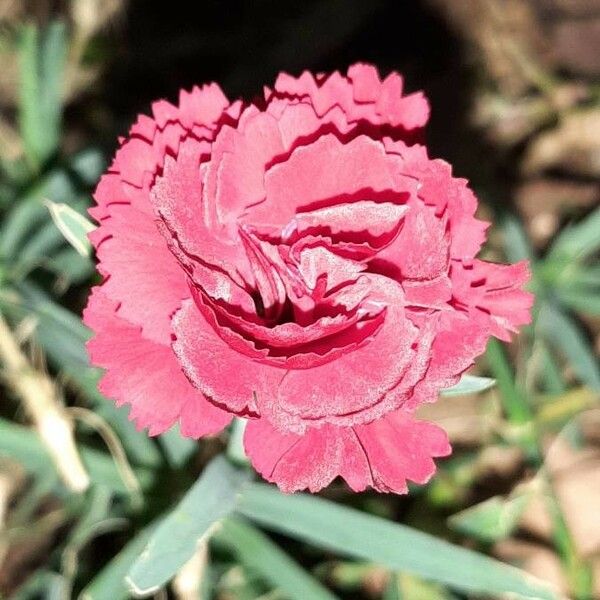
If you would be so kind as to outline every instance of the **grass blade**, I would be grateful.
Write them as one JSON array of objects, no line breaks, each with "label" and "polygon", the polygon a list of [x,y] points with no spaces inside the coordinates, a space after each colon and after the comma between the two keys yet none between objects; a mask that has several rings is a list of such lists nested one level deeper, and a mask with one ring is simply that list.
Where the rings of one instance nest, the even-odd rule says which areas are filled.
[{"label": "grass blade", "polygon": [[131,596],[124,580],[131,567],[146,545],[157,525],[150,525],[133,538],[94,578],[82,591],[78,600],[128,600]]},{"label": "grass blade", "polygon": [[128,585],[136,595],[145,596],[153,594],[172,578],[181,567],[192,557],[200,540],[210,534],[215,524],[233,511],[238,501],[241,490],[249,479],[250,473],[234,468],[224,457],[219,456],[208,465],[200,477],[175,508],[162,522],[152,536],[142,553],[135,562],[127,576]]},{"label": "grass blade", "polygon": [[30,24],[23,27],[19,53],[21,57],[20,74],[21,79],[20,118],[21,134],[28,159],[36,169],[46,162],[56,150],[59,144],[62,107],[62,77],[66,55],[66,29],[63,23],[53,21],[43,33],[34,25]]},{"label": "grass blade", "polygon": [[295,600],[335,600],[336,596],[324,587],[286,554],[264,534],[251,525],[237,519],[228,518],[223,521],[222,526],[215,536],[215,540],[228,547],[246,567],[258,573],[276,588],[282,591],[286,597]]},{"label": "grass blade", "polygon": [[380,564],[394,570],[405,571],[428,580],[441,583],[462,591],[497,596],[512,594],[519,597],[549,600],[557,598],[555,592],[545,583],[520,570],[470,550],[454,545],[423,532],[314,497],[304,494],[285,496],[270,486],[262,484],[252,484],[244,491],[238,510],[247,517],[268,528],[340,553]]},{"label": "grass blade", "polygon": [[546,303],[540,310],[538,317],[537,324],[541,332],[551,345],[568,359],[572,368],[583,383],[595,390],[600,390],[600,367],[592,349],[585,337],[575,322],[565,313],[558,308]]},{"label": "grass blade", "polygon": [[496,383],[493,378],[473,376],[471,375],[463,375],[458,384],[440,391],[440,395],[448,397],[457,396],[480,393],[493,387]]}]

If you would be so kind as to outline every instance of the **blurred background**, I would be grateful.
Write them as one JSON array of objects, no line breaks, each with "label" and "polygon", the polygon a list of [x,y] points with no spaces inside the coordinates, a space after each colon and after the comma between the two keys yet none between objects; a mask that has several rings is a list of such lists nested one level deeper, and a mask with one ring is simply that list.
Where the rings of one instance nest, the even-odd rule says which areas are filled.
[{"label": "blurred background", "polygon": [[[537,297],[534,322],[510,346],[493,341],[473,372],[495,378],[498,385],[486,393],[445,398],[422,413],[447,428],[455,449],[431,483],[404,497],[351,493],[339,482],[321,494],[337,502],[408,525],[516,565],[554,584],[564,595],[579,600],[600,598],[600,23],[600,0],[308,0],[292,3],[273,0],[148,3],[141,0],[0,0],[0,598],[128,598],[122,582],[123,565],[142,549],[149,526],[189,488],[208,459],[231,442],[229,434],[197,444],[172,431],[152,440],[132,427],[125,415],[96,391],[97,373],[87,365],[84,344],[89,334],[79,318],[91,285],[98,281],[92,258],[76,234],[72,247],[60,231],[85,231],[84,215],[97,180],[136,115],[161,96],[175,102],[179,88],[213,80],[220,83],[229,97],[253,98],[281,72],[343,70],[358,59],[404,73],[407,91],[425,90],[433,107],[427,138],[431,156],[451,161],[456,175],[469,178],[481,201],[480,217],[494,221],[484,258],[496,261],[530,259],[534,274],[532,288]],[[286,537],[269,534],[269,539],[339,598],[432,600],[469,597],[412,575],[344,557]],[[156,596],[226,600],[289,598],[230,540],[216,537],[209,554]]]}]

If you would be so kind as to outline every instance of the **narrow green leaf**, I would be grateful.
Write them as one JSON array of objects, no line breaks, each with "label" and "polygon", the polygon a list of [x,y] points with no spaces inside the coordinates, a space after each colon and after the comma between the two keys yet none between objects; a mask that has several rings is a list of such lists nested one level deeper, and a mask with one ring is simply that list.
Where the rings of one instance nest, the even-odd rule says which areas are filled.
[{"label": "narrow green leaf", "polygon": [[512,262],[516,262],[527,259],[534,263],[535,257],[534,252],[522,223],[514,214],[504,213],[499,219],[499,224],[502,228],[504,235],[504,245],[507,258]]},{"label": "narrow green leaf", "polygon": [[19,253],[18,262],[19,267],[26,265],[43,265],[48,259],[53,254],[64,245],[64,238],[54,225],[50,222],[39,228],[37,232],[29,238]]},{"label": "narrow green leaf", "polygon": [[97,227],[83,216],[67,204],[61,203],[57,203],[47,200],[46,204],[54,223],[65,238],[75,249],[81,256],[89,256],[91,253],[91,245],[86,235]]},{"label": "narrow green leaf", "polygon": [[230,435],[227,447],[227,455],[235,464],[246,465],[250,463],[244,449],[243,439],[247,420],[241,417],[235,417],[230,428]]},{"label": "narrow green leaf", "polygon": [[150,525],[135,536],[85,587],[79,596],[79,600],[128,600],[131,596],[125,581],[126,576],[134,562],[138,558],[156,527],[156,525]]},{"label": "narrow green leaf", "polygon": [[56,274],[57,276],[65,278],[69,284],[79,285],[91,277],[95,270],[94,264],[90,258],[81,256],[70,247],[65,247],[47,260],[46,267]]},{"label": "narrow green leaf", "polygon": [[22,245],[27,242],[36,231],[47,222],[48,212],[43,202],[45,198],[54,199],[71,204],[77,197],[77,193],[66,172],[62,169],[55,169],[40,179],[36,179],[34,184],[23,193],[14,206],[3,220],[0,229],[0,255],[6,258],[12,258],[16,260],[19,256]]},{"label": "narrow green leaf", "polygon": [[471,375],[463,375],[458,384],[440,391],[440,396],[456,396],[479,393],[487,390],[493,387],[496,383],[493,378],[473,376]]},{"label": "narrow green leaf", "polygon": [[43,597],[46,600],[64,600],[68,589],[65,579],[60,575],[51,571],[43,570],[38,570],[18,589],[11,596],[11,600],[38,600]]},{"label": "narrow green leaf", "polygon": [[458,590],[496,596],[512,594],[527,598],[550,600],[558,597],[547,584],[518,569],[475,552],[452,544],[420,531],[345,507],[305,494],[286,496],[265,484],[252,484],[244,492],[237,511],[268,528],[346,555],[375,562],[396,571],[405,571],[431,581],[442,583]]},{"label": "narrow green leaf", "polygon": [[506,413],[511,422],[521,424],[529,421],[531,416],[525,395],[515,382],[515,377],[502,345],[500,342],[492,338],[488,344],[486,352],[486,358],[490,369],[495,379],[503,401],[503,405]]},{"label": "narrow green leaf", "polygon": [[69,166],[80,180],[88,186],[94,186],[106,168],[107,164],[104,156],[100,149],[92,147],[82,150],[71,157]]},{"label": "narrow green leaf", "polygon": [[110,517],[111,502],[113,495],[110,489],[103,486],[93,485],[87,490],[84,501],[84,507],[81,511],[82,515],[69,533],[66,548],[77,551],[88,543],[98,532],[102,524],[107,522]]},{"label": "narrow green leaf", "polygon": [[530,494],[519,494],[512,498],[506,499],[500,496],[496,496],[453,515],[448,522],[453,529],[463,534],[487,543],[491,543],[505,539],[513,533],[530,499]]},{"label": "narrow green leaf", "polygon": [[198,444],[196,440],[183,437],[180,431],[179,425],[175,425],[166,432],[160,435],[158,439],[165,452],[168,462],[173,469],[181,468],[198,448]]},{"label": "narrow green leaf", "polygon": [[20,118],[21,132],[27,156],[34,167],[38,168],[56,151],[59,142],[62,107],[62,78],[66,54],[66,29],[64,23],[54,21],[41,33],[33,23],[23,27],[20,44]]},{"label": "narrow green leaf", "polygon": [[540,309],[537,321],[537,325],[540,331],[550,344],[569,360],[571,367],[583,383],[595,390],[600,390],[600,367],[593,350],[584,335],[575,322],[567,314],[556,307],[546,303]]},{"label": "narrow green leaf", "polygon": [[233,511],[239,499],[240,493],[249,480],[249,473],[236,468],[223,457],[218,455],[205,469],[201,476],[186,494],[177,506],[160,524],[145,548],[128,573],[127,582],[133,592],[137,595],[150,595],[165,585],[193,555],[199,543],[210,534],[216,524]]},{"label": "narrow green leaf", "polygon": [[600,288],[597,290],[592,290],[575,285],[568,287],[556,289],[557,296],[561,303],[566,305],[576,311],[591,315],[600,315]]},{"label": "narrow green leaf", "polygon": [[215,541],[228,547],[237,557],[244,566],[256,572],[277,589],[282,591],[286,597],[295,600],[335,600],[335,596],[294,561],[264,534],[254,527],[240,520],[229,517],[223,521],[221,526],[215,535]]},{"label": "narrow green leaf", "polygon": [[564,229],[556,238],[549,252],[548,256],[550,260],[556,260],[566,263],[585,259],[600,250],[600,207],[598,207],[580,222]]},{"label": "narrow green leaf", "polygon": [[11,596],[11,600],[38,600],[44,597],[44,595],[53,585],[58,575],[48,570],[40,569],[31,575]]},{"label": "narrow green leaf", "polygon": [[539,381],[542,390],[549,394],[561,394],[566,391],[566,387],[560,367],[555,358],[549,350],[545,341],[539,337],[536,341],[536,350],[539,354],[539,373],[541,381]]}]

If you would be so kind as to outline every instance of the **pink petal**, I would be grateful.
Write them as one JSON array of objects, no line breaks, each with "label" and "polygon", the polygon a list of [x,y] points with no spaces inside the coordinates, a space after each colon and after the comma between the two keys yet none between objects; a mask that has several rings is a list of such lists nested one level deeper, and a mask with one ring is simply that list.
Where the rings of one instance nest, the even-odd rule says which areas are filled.
[{"label": "pink petal", "polygon": [[95,331],[95,335],[87,345],[93,365],[107,369],[99,385],[101,392],[115,400],[118,405],[131,404],[130,418],[136,421],[138,428],[148,428],[150,435],[156,435],[167,430],[180,418],[183,434],[195,437],[214,434],[222,430],[231,421],[231,415],[206,400],[204,396],[192,387],[183,373],[170,347],[144,338],[138,328],[119,318],[116,313],[117,304],[108,299],[101,289],[96,287],[91,294],[84,315],[84,322]]},{"label": "pink petal", "polygon": [[398,161],[396,156],[388,156],[380,143],[361,135],[345,145],[331,134],[322,136],[313,143],[296,149],[287,160],[270,168],[264,177],[266,201],[249,210],[247,218],[248,223],[282,228],[292,220],[297,212],[320,208],[317,203],[327,201],[328,206],[343,203],[347,197],[360,193],[362,197],[356,200],[367,200],[378,192],[385,192],[390,200],[395,196],[402,203],[414,185],[414,181],[399,180],[396,176]]},{"label": "pink petal", "polygon": [[455,297],[466,306],[473,307],[484,311],[483,316],[488,316],[492,330],[492,334],[502,340],[510,341],[510,332],[516,332],[518,327],[531,322],[531,309],[534,300],[533,295],[520,289],[531,279],[527,260],[509,265],[496,264],[478,260],[474,260],[471,266],[454,265],[451,274]]},{"label": "pink petal", "polygon": [[312,228],[324,230],[334,236],[341,233],[362,233],[361,241],[366,241],[372,238],[380,238],[397,230],[404,215],[408,209],[407,205],[388,202],[375,202],[367,200],[350,203],[344,203],[317,209],[307,212],[299,213],[293,221],[298,232],[302,232]]},{"label": "pink petal", "polygon": [[377,254],[377,261],[386,261],[400,269],[400,280],[412,279],[421,281],[435,279],[447,273],[449,262],[449,254],[450,238],[446,229],[446,219],[436,217],[432,209],[423,205],[419,202],[411,202],[403,223],[402,229],[394,241]]},{"label": "pink petal", "polygon": [[303,435],[296,435],[292,433],[282,433],[271,426],[267,419],[249,420],[245,429],[244,442],[245,450],[256,470],[267,480],[278,484],[282,491],[289,493],[307,488],[312,492],[316,492],[329,484],[339,473],[342,451],[341,439],[334,427],[326,426],[321,429],[310,429]]},{"label": "pink petal", "polygon": [[229,101],[220,88],[215,82],[200,88],[196,86],[189,92],[181,90],[179,98],[179,113],[178,117],[181,123],[186,129],[190,130],[196,125],[211,125],[219,120],[225,111],[229,106]]},{"label": "pink petal", "polygon": [[426,308],[445,309],[449,308],[448,303],[452,297],[452,285],[448,276],[444,274],[437,278],[423,281],[415,280],[408,280],[401,283],[405,294],[407,305]]},{"label": "pink petal", "polygon": [[435,472],[433,457],[447,456],[451,451],[445,432],[434,424],[415,420],[407,413],[397,411],[369,424],[352,427],[339,427],[328,425],[318,428],[310,428],[303,434],[284,433],[276,429],[264,418],[249,421],[246,428],[244,440],[245,449],[255,469],[267,480],[275,483],[287,494],[307,488],[312,492],[316,492],[330,484],[336,476],[342,476],[354,491],[361,491],[370,487],[382,492],[407,493],[407,480],[425,484]]},{"label": "pink petal", "polygon": [[185,273],[169,250],[164,239],[160,234],[153,219],[128,204],[110,206],[110,215],[96,232],[108,237],[97,245],[97,255],[100,261],[98,269],[108,278],[102,287],[104,294],[119,304],[118,314],[133,324],[142,327],[144,337],[163,344],[169,344],[171,337],[171,317],[181,304],[182,300],[190,295]]},{"label": "pink petal", "polygon": [[429,365],[425,374],[419,383],[415,386],[412,397],[404,406],[408,409],[412,409],[425,402],[436,402],[440,390],[457,384],[462,373],[472,366],[476,357],[484,352],[490,333],[489,320],[483,315],[461,313],[457,311],[446,311],[441,313],[437,334],[431,348]]},{"label": "pink petal", "polygon": [[213,144],[210,163],[208,167],[204,202],[215,207],[219,223],[227,223],[240,217],[247,207],[264,200],[265,195],[264,184],[265,166],[284,150],[278,125],[274,117],[266,113],[257,112],[253,106],[243,113],[237,129],[224,126]]},{"label": "pink petal", "polygon": [[[365,308],[371,303],[374,311],[386,306],[383,323],[377,332],[352,351],[348,351],[334,361],[303,371],[289,370],[282,379],[276,395],[258,397],[259,411],[279,426],[300,431],[306,427],[307,421],[325,420],[331,423],[354,423],[375,418],[390,409],[383,401],[387,392],[397,386],[415,357],[414,343],[418,335],[418,331],[407,318],[404,311],[404,300],[400,286],[391,280],[374,276],[362,276],[355,285],[348,288],[350,294],[360,293],[361,288],[368,291],[367,300],[362,304]],[[356,337],[361,340],[360,333]]]},{"label": "pink petal", "polygon": [[285,371],[256,362],[237,351],[214,331],[192,300],[187,300],[173,319],[173,328],[177,339],[173,346],[174,350],[185,373],[195,387],[217,404],[223,405],[233,412],[242,413],[248,409],[254,410],[255,396],[273,396],[278,382],[285,373]]},{"label": "pink petal", "polygon": [[[162,176],[158,177],[151,194],[152,204],[166,225],[165,235],[173,251],[185,267],[201,278],[204,270],[200,267],[196,274],[195,264],[204,264],[228,273],[235,282],[242,285],[245,280],[253,284],[253,276],[245,253],[237,232],[237,225],[233,231],[222,227],[213,213],[213,206],[202,196],[203,188],[200,168],[204,146],[195,140],[191,139],[183,143],[176,158],[166,157]],[[201,279],[197,282],[203,284]]]},{"label": "pink petal", "polygon": [[426,483],[435,473],[435,464],[432,457],[448,456],[451,450],[445,431],[432,423],[414,420],[410,415],[401,410],[387,415],[383,418],[368,424],[354,427],[354,429],[368,458],[374,488],[382,492],[407,493],[407,480],[422,484]]},{"label": "pink petal", "polygon": [[349,122],[365,122],[375,126],[386,125],[393,127],[396,135],[406,135],[406,132],[418,130],[425,125],[429,117],[429,105],[422,93],[403,96],[403,84],[401,76],[396,73],[391,74],[382,83],[376,68],[370,65],[358,63],[349,68],[346,77],[336,71],[324,78],[318,83],[311,73],[305,71],[297,78],[284,73],[278,76],[273,91],[267,92],[267,100],[272,100],[280,97],[310,100],[321,118],[335,107],[341,107]]}]

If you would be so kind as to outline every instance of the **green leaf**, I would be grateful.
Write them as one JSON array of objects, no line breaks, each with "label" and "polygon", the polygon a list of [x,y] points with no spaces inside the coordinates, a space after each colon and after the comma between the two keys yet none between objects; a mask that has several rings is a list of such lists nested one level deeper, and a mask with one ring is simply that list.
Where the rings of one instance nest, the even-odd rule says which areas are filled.
[{"label": "green leaf", "polygon": [[86,586],[79,596],[79,600],[128,600],[131,596],[125,582],[125,578],[131,567],[141,553],[156,528],[155,524],[149,526],[136,535]]},{"label": "green leaf", "polygon": [[585,259],[600,250],[600,207],[598,207],[580,222],[564,229],[556,238],[548,254],[549,260],[558,260],[564,264]]},{"label": "green leaf", "polygon": [[506,413],[511,422],[520,424],[528,422],[531,416],[526,397],[520,388],[516,383],[513,371],[504,351],[502,344],[497,340],[492,338],[488,344],[486,352],[486,358],[490,369],[495,379],[503,401],[503,405]]},{"label": "green leaf", "polygon": [[527,259],[534,263],[535,255],[530,243],[526,232],[521,222],[515,215],[508,213],[504,213],[499,219],[499,223],[502,228],[504,235],[504,245],[506,255],[510,262],[516,262]]},{"label": "green leaf", "polygon": [[26,598],[33,598],[37,599],[42,598],[45,600],[63,600],[68,597],[70,591],[68,583],[62,575],[49,571],[42,571],[35,575],[19,590],[15,596],[10,597],[14,600],[23,600]]},{"label": "green leaf", "polygon": [[87,236],[92,231],[97,228],[90,221],[67,204],[61,203],[57,203],[47,200],[46,204],[54,223],[65,238],[75,249],[81,256],[89,256],[91,253],[91,244]]},{"label": "green leaf", "polygon": [[168,514],[155,531],[147,545],[128,573],[127,580],[134,594],[145,596],[154,593],[172,578],[176,573],[193,555],[197,546],[210,534],[217,523],[233,511],[239,499],[240,491],[247,484],[250,474],[236,468],[223,457],[218,455],[205,469],[201,476],[186,494],[174,510]]},{"label": "green leaf", "polygon": [[557,296],[561,303],[566,305],[576,311],[591,315],[600,315],[600,288],[597,290],[591,290],[587,288],[583,288],[576,285],[556,289]]},{"label": "green leaf", "polygon": [[440,396],[458,396],[483,392],[493,387],[496,383],[493,378],[473,376],[471,375],[463,375],[458,384],[440,391]]},{"label": "green leaf", "polygon": [[240,417],[235,417],[230,428],[230,435],[227,447],[227,455],[230,460],[239,465],[248,465],[249,461],[244,449],[243,439],[247,421],[247,419]]},{"label": "green leaf", "polygon": [[428,580],[444,584],[461,591],[497,596],[512,594],[522,597],[548,600],[557,598],[549,585],[520,570],[470,550],[454,545],[423,532],[305,494],[286,496],[265,484],[252,484],[244,491],[238,509],[244,515],[268,528],[342,554],[374,562],[396,571],[405,571]]},{"label": "green leaf", "polygon": [[89,279],[93,274],[95,270],[95,266],[90,258],[81,256],[70,247],[66,247],[53,255],[47,262],[46,266],[54,272],[57,276],[65,278],[69,284],[80,284]]},{"label": "green leaf", "polygon": [[59,198],[63,201],[73,201],[77,195],[72,183],[65,171],[61,169],[55,169],[45,176],[38,180],[23,193],[9,213],[3,220],[0,231],[0,255],[6,258],[18,258],[20,251],[21,244],[29,239],[37,229],[47,221],[47,210],[43,203],[44,198]]},{"label": "green leaf", "polygon": [[80,180],[87,186],[94,186],[106,168],[107,165],[106,160],[101,150],[91,147],[80,151],[71,158],[69,166]]},{"label": "green leaf", "polygon": [[540,308],[537,324],[540,331],[550,344],[568,359],[572,368],[582,382],[595,390],[600,390],[600,368],[590,344],[573,319],[558,308],[547,303]]},{"label": "green leaf", "polygon": [[62,80],[66,54],[66,29],[64,23],[54,21],[41,33],[34,24],[24,25],[20,42],[20,127],[26,154],[33,166],[37,169],[48,160],[57,149],[59,143],[62,107]]},{"label": "green leaf", "polygon": [[491,543],[505,539],[513,533],[530,499],[530,494],[519,494],[512,498],[506,499],[500,496],[496,496],[460,512],[449,518],[449,525],[458,532],[487,543]]},{"label": "green leaf", "polygon": [[215,541],[228,547],[245,567],[256,572],[277,589],[282,591],[286,598],[298,600],[335,600],[336,596],[324,587],[286,554],[264,534],[249,524],[230,517],[223,521],[221,526],[215,535]]},{"label": "green leaf", "polygon": [[160,435],[158,439],[165,452],[169,465],[174,469],[181,468],[198,448],[198,444],[196,440],[183,437],[180,431],[179,425],[175,425],[166,432]]},{"label": "green leaf", "polygon": [[438,585],[429,583],[408,574],[403,573],[399,574],[392,574],[382,600],[450,600],[453,596]]}]

